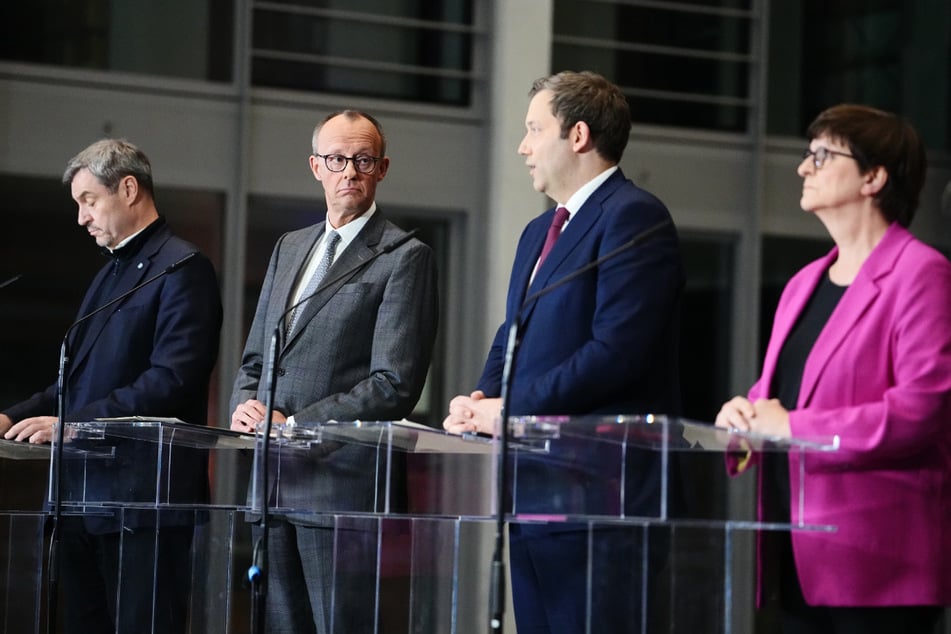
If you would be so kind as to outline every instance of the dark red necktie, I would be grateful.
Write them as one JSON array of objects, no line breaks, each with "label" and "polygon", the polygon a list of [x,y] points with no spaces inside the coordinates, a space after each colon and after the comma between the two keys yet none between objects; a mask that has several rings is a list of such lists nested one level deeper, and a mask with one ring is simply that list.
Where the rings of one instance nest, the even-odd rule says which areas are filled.
[{"label": "dark red necktie", "polygon": [[555,213],[551,224],[548,230],[547,236],[537,263],[536,271],[542,264],[557,240],[561,233],[562,228],[569,216],[568,210],[564,207],[558,207]]}]

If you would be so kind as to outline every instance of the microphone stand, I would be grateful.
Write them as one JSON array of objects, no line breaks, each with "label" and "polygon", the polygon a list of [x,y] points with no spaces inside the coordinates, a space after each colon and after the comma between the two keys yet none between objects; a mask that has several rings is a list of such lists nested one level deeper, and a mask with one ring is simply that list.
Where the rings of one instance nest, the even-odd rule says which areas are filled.
[{"label": "microphone stand", "polygon": [[673,223],[671,219],[665,219],[643,231],[627,242],[545,287],[533,293],[526,298],[514,315],[508,333],[502,374],[499,442],[499,457],[497,467],[496,504],[496,530],[489,591],[490,609],[489,630],[491,634],[502,633],[505,608],[505,575],[504,556],[505,492],[509,438],[508,423],[514,370],[518,349],[522,317],[529,306],[540,298],[597,267],[609,260],[643,242]]},{"label": "microphone stand", "polygon": [[268,498],[269,446],[272,427],[277,374],[277,358],[280,347],[281,333],[286,316],[301,304],[311,298],[308,297],[294,305],[282,314],[272,334],[269,359],[265,369],[266,389],[264,426],[261,444],[262,448],[260,461],[261,477],[259,537],[253,548],[251,565],[247,573],[251,588],[252,602],[251,633],[263,633],[265,629],[265,609],[267,589],[266,584],[268,529]]},{"label": "microphone stand", "polygon": [[67,392],[66,372],[69,361],[69,336],[76,327],[102,311],[126,299],[142,288],[173,272],[199,254],[194,250],[160,272],[76,320],[67,329],[61,345],[59,360],[57,384],[57,420],[52,439],[54,450],[52,458],[52,473],[49,492],[53,507],[48,566],[48,614],[47,631],[51,633],[56,631],[58,599],[59,563],[58,559],[59,531],[62,514],[62,489],[63,448],[65,437],[65,423]]},{"label": "microphone stand", "polygon": [[326,282],[322,281],[314,292],[298,301],[285,310],[278,319],[270,341],[270,354],[263,374],[265,379],[265,414],[262,433],[260,466],[261,470],[259,535],[252,552],[252,563],[247,572],[247,577],[251,587],[252,600],[251,611],[251,634],[262,634],[265,630],[265,609],[267,590],[267,547],[268,541],[269,455],[278,369],[277,365],[284,322],[291,313],[328,287],[364,268],[379,256],[389,253],[414,237],[419,229],[413,229],[382,248],[363,261]]}]

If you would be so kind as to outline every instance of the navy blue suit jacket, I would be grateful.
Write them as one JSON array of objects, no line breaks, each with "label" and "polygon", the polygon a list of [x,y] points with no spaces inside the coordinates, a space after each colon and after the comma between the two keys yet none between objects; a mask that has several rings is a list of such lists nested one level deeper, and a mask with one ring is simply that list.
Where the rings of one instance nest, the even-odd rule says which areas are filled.
[{"label": "navy blue suit jacket", "polygon": [[[134,416],[174,417],[193,424],[207,424],[208,382],[217,358],[222,312],[219,289],[212,263],[199,254],[179,269],[140,289],[129,297],[89,319],[85,326],[73,330],[68,340],[69,360],[66,375],[65,421],[90,421],[96,418]],[[194,245],[173,236],[171,230],[163,224],[151,235],[115,283],[110,300],[160,272],[196,249]],[[146,460],[141,451],[117,450],[115,460],[101,460],[94,472],[86,473],[87,484],[103,488],[96,495],[133,497],[132,486],[153,486],[156,474],[154,461]],[[175,463],[168,481],[170,499],[194,500],[207,497],[207,470],[205,456],[194,456]],[[57,387],[55,383],[29,399],[3,410],[13,420],[57,413]],[[78,312],[79,317],[91,313],[96,290],[112,272],[112,263],[103,267],[90,286]],[[88,519],[87,526],[96,533],[118,530],[118,519]],[[132,515],[126,513],[127,526]],[[67,481],[73,475],[66,470]]]},{"label": "navy blue suit jacket", "polygon": [[[498,330],[478,386],[489,397],[500,396],[506,344],[511,323],[521,311],[521,339],[513,369],[509,415],[678,414],[680,409],[678,358],[679,305],[684,279],[678,238],[673,223],[640,244],[617,254],[594,269],[523,306],[526,298],[634,239],[642,232],[670,218],[668,210],[656,197],[635,185],[618,169],[594,192],[571,219],[529,286],[529,281],[555,211],[550,209],[529,223],[519,240],[508,292],[506,320]],[[584,512],[619,512],[617,491],[590,485],[600,481],[609,464],[620,457],[601,453],[605,448],[594,445],[570,446],[563,441],[536,471],[531,456],[519,458],[519,512],[572,513],[571,509],[553,508],[566,491],[584,490]],[[655,452],[627,453],[627,489],[624,512],[630,515],[656,516],[659,511],[660,465]],[[555,525],[550,530],[572,528]]]},{"label": "navy blue suit jacket", "polygon": [[[672,224],[645,242],[610,259],[592,271],[531,302],[523,308],[520,344],[513,373],[509,415],[550,415],[676,413],[680,406],[677,356],[678,308],[684,278],[677,234]],[[529,295],[552,284],[634,238],[637,234],[670,217],[666,207],[654,196],[630,182],[619,169],[596,190],[572,218],[529,286],[530,277],[555,211],[550,209],[529,223],[519,240],[508,290],[505,321],[498,330],[478,386],[488,397],[500,396],[508,328]]]}]

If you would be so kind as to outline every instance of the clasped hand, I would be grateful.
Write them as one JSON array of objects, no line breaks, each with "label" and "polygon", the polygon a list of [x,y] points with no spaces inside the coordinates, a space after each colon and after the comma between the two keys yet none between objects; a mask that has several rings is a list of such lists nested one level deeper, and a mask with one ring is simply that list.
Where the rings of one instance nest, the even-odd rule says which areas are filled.
[{"label": "clasped hand", "polygon": [[722,428],[781,437],[791,437],[791,432],[789,413],[780,403],[778,399],[758,399],[754,402],[742,396],[736,396],[722,406],[715,420],[715,425]]},{"label": "clasped hand", "polygon": [[497,422],[501,412],[501,398],[486,398],[482,391],[478,390],[473,392],[469,396],[459,395],[452,399],[449,406],[449,415],[443,420],[443,428],[451,433],[460,434],[464,432],[473,432],[497,435]]}]

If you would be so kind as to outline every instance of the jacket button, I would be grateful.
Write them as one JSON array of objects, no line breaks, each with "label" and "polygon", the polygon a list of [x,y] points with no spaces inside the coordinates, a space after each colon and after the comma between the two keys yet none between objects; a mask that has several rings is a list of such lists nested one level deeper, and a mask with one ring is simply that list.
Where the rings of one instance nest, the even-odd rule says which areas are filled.
[{"label": "jacket button", "polygon": [[278,371],[278,376],[282,376],[281,377],[285,376],[286,372],[287,371],[283,368],[279,368]]}]

